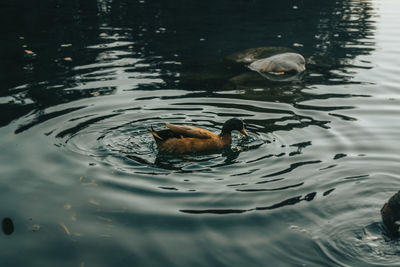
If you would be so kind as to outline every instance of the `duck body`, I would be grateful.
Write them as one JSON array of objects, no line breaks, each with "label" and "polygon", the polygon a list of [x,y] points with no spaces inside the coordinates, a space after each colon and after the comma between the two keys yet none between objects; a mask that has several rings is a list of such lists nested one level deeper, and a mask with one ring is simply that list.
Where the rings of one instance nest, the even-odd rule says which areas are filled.
[{"label": "duck body", "polygon": [[166,123],[166,129],[156,131],[152,129],[148,129],[155,139],[158,150],[171,153],[187,154],[189,153],[211,151],[219,150],[224,147],[228,146],[232,143],[231,132],[233,130],[237,130],[246,136],[248,135],[244,128],[242,120],[237,119],[231,119],[224,123],[223,129],[220,134],[216,134],[204,129],[198,127],[186,125],[177,125],[169,123]]}]

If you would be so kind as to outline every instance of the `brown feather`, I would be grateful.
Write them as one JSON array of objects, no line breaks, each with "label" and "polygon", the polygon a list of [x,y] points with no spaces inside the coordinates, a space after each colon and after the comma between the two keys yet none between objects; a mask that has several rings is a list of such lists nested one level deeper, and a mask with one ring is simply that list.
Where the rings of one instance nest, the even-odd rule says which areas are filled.
[{"label": "brown feather", "polygon": [[166,123],[166,127],[168,128],[175,133],[182,135],[186,137],[191,137],[195,138],[204,139],[214,138],[219,135],[217,135],[207,130],[193,126],[185,125],[177,125],[169,123]]},{"label": "brown feather", "polygon": [[160,142],[156,142],[159,150],[174,153],[179,153],[183,154],[202,151],[210,151],[222,149],[224,147],[231,144],[231,135],[217,136],[204,139],[187,137],[179,139],[180,138],[173,138]]},{"label": "brown feather", "polygon": [[155,131],[148,129],[148,130],[155,138],[156,139],[162,140],[164,139],[160,137]]},{"label": "brown feather", "polygon": [[156,142],[157,147],[161,151],[184,154],[196,152],[219,150],[226,146],[230,145],[232,141],[231,134],[231,130],[237,130],[248,137],[248,135],[243,126],[243,122],[234,118],[225,122],[222,129],[221,134],[215,134],[205,129],[193,126],[185,125],[177,125],[169,123],[166,123],[167,129],[163,129],[155,131],[153,129],[149,129],[149,131],[153,136]]}]

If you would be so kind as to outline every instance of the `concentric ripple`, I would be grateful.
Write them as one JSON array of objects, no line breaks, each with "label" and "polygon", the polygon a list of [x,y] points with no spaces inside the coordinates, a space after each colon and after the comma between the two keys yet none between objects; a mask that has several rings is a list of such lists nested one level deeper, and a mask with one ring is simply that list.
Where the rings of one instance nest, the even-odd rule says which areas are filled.
[{"label": "concentric ripple", "polygon": [[375,222],[365,225],[353,225],[349,228],[348,221],[344,221],[341,223],[337,224],[333,222],[329,229],[330,229],[326,236],[319,236],[315,238],[316,242],[326,256],[329,259],[339,266],[397,266],[398,262],[395,258],[399,253],[399,248],[400,244],[398,240],[392,239],[388,236],[386,234],[385,230],[380,222]]},{"label": "concentric ripple", "polygon": [[[115,168],[129,172],[142,172],[147,169],[151,173],[170,171],[181,171],[185,172],[202,171],[207,171],[233,163],[240,153],[244,153],[278,141],[270,134],[265,134],[254,131],[250,125],[246,126],[251,134],[246,138],[234,134],[232,146],[216,154],[191,154],[184,157],[177,155],[169,155],[158,152],[153,138],[148,131],[151,127],[156,129],[165,127],[163,119],[152,117],[142,118],[118,125],[127,119],[127,115],[115,113],[110,115],[85,117],[75,120],[72,127],[57,132],[56,139],[61,140],[60,144],[71,150],[81,154],[90,156],[99,161],[104,161],[113,164]],[[182,116],[178,117],[168,116],[168,122],[189,124],[199,126],[214,132],[219,132],[222,126],[222,122],[214,122],[220,118],[209,119],[214,116]],[[256,161],[259,159],[255,158],[248,161]]]},{"label": "concentric ripple", "polygon": [[[92,105],[92,100],[85,100],[76,104],[85,108],[72,109],[67,121],[53,130],[46,130],[57,146],[91,158],[92,162],[109,167],[129,175],[140,175],[141,186],[155,192],[160,189],[181,192],[207,192],[200,198],[189,198],[184,205],[178,204],[173,208],[177,211],[188,214],[227,214],[261,212],[312,201],[316,198],[324,198],[336,188],[332,185],[316,190],[312,189],[314,183],[310,177],[317,177],[323,173],[329,173],[334,166],[332,162],[346,156],[330,146],[324,148],[335,153],[324,157],[316,157],[312,151],[321,149],[321,145],[312,141],[321,138],[336,138],[335,147],[340,149],[340,138],[330,131],[329,120],[322,123],[313,117],[319,116],[319,111],[295,109],[283,103],[270,103],[267,109],[262,101],[221,98],[212,98],[204,105],[205,97],[194,97],[189,94],[184,98],[178,97],[174,91],[164,91],[168,97],[160,98],[155,97],[149,98],[140,97],[133,101],[122,96],[108,96]],[[159,153],[148,129],[152,127],[156,129],[164,127],[165,122],[194,125],[207,129],[213,132],[219,132],[224,121],[233,117],[238,117],[244,120],[249,137],[245,138],[234,134],[231,147],[212,153],[201,153],[182,156]],[[224,199],[233,193],[238,202],[227,204]],[[162,183],[148,179],[156,175],[166,176]],[[211,205],[207,204],[208,199],[222,198]],[[111,103],[119,102],[119,108],[115,109]],[[153,101],[157,101],[157,108],[152,105]]]}]

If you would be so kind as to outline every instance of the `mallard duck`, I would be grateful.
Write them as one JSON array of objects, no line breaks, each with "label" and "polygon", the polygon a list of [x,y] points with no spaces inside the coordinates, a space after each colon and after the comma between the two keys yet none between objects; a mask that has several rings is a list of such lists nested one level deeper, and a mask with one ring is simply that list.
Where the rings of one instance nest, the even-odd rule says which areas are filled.
[{"label": "mallard duck", "polygon": [[224,123],[220,134],[216,134],[204,129],[198,127],[186,125],[177,125],[169,123],[166,123],[167,129],[164,129],[156,131],[152,129],[148,129],[155,139],[159,151],[163,151],[173,153],[187,154],[188,153],[218,150],[232,143],[231,131],[235,130],[239,131],[242,135],[248,136],[248,134],[244,128],[244,125],[242,121],[236,118],[233,118],[228,120]]}]

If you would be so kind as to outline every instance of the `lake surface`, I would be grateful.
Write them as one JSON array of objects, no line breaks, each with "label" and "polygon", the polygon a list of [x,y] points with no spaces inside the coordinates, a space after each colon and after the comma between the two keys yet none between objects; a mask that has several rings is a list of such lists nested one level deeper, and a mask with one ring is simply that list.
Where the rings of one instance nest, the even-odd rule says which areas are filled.
[{"label": "lake surface", "polygon": [[[382,224],[379,211],[388,198],[400,189],[399,161],[400,133],[400,33],[399,0],[301,1],[136,1],[120,0],[56,1],[44,0],[36,3],[29,1],[3,1],[0,5],[0,174],[0,219],[14,225],[0,233],[0,266],[357,266],[399,266],[400,243],[388,237]],[[180,156],[160,155],[147,128],[162,128],[164,122],[197,125],[215,132],[220,131],[223,121],[235,116],[244,120],[250,138],[234,137],[232,148],[217,153]],[[245,65],[233,65],[225,59],[230,54],[250,48],[263,46],[287,47],[307,58],[307,71],[290,81],[271,81],[249,71]]]}]

